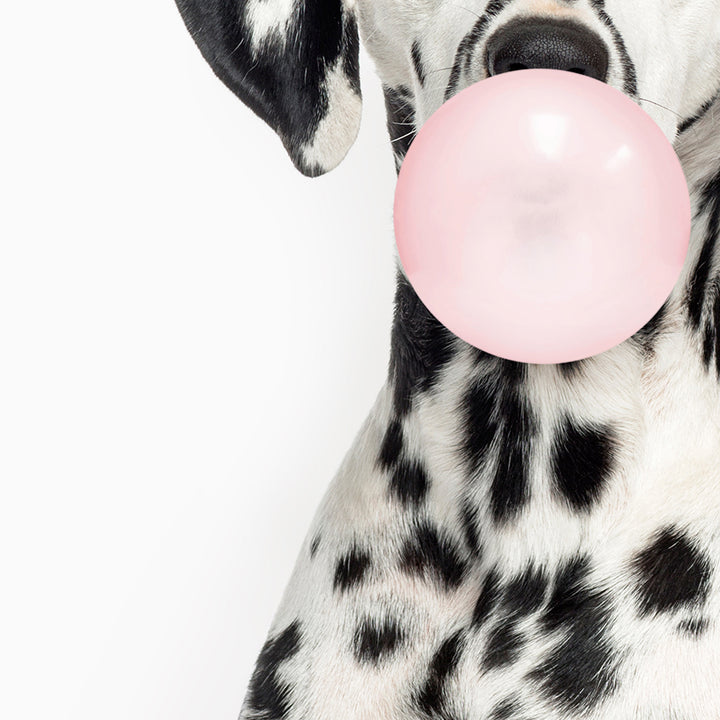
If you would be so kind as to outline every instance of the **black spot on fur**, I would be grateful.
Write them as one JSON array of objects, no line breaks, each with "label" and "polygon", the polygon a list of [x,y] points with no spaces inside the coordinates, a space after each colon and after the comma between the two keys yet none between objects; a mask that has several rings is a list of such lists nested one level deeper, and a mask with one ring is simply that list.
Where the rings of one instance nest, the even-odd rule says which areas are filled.
[{"label": "black spot on fur", "polygon": [[576,556],[561,566],[556,575],[552,592],[543,616],[543,626],[548,631],[554,631],[566,624],[574,622],[578,613],[589,601],[588,592],[584,589],[589,569],[589,559],[585,556]]},{"label": "black spot on fur", "polygon": [[461,523],[463,530],[466,543],[470,552],[475,559],[479,558],[482,551],[477,531],[478,509],[470,502],[469,498],[464,498],[461,509]]},{"label": "black spot on fur", "polygon": [[521,618],[537,610],[542,606],[549,580],[542,570],[530,566],[521,574],[511,579],[505,588],[502,599],[502,608],[511,618]]},{"label": "black spot on fur", "polygon": [[319,547],[321,539],[321,535],[319,533],[314,536],[311,542],[310,547],[310,554],[311,560],[315,556]]},{"label": "black spot on fur", "polygon": [[515,661],[521,650],[525,640],[524,635],[518,630],[515,620],[502,622],[489,633],[483,663],[484,669],[492,669],[505,666]]},{"label": "black spot on fur", "polygon": [[712,359],[715,347],[715,330],[714,323],[706,322],[703,334],[703,349],[702,353],[703,359],[703,363],[706,369],[708,368]]},{"label": "black spot on fur", "polygon": [[386,470],[392,467],[398,460],[403,447],[403,435],[401,422],[395,418],[389,425],[384,436],[378,461],[381,468]]},{"label": "black spot on fur", "polygon": [[505,389],[501,396],[498,415],[503,419],[503,432],[490,491],[490,508],[495,522],[502,523],[517,515],[530,498],[529,471],[531,440],[536,431],[536,421],[527,401],[516,387]]},{"label": "black spot on fur", "polygon": [[453,357],[455,337],[428,311],[402,273],[398,272],[395,300],[395,308],[391,340],[390,373],[394,383],[394,405],[397,416],[403,416],[410,410],[413,397],[418,391],[427,391],[433,387],[440,372]]},{"label": "black spot on fur", "polygon": [[470,473],[475,474],[479,471],[486,457],[487,452],[495,437],[498,429],[497,423],[492,419],[493,409],[496,392],[490,387],[488,379],[484,378],[470,386],[462,401],[462,408],[465,414],[465,435],[463,445],[463,452],[469,466]]},{"label": "black spot on fur", "polygon": [[535,670],[530,673],[531,678],[540,683],[541,690],[548,698],[557,702],[561,709],[570,712],[579,712],[590,709],[611,696],[617,689],[617,656],[603,632],[606,619],[602,614],[591,614],[586,619],[573,624],[569,636],[560,643]]},{"label": "black spot on fur", "polygon": [[679,125],[678,132],[679,134],[683,133],[705,116],[712,106],[720,97],[720,92],[712,98],[704,103],[702,107],[693,115],[687,118]]},{"label": "black spot on fur", "polygon": [[687,306],[691,329],[698,330],[700,327],[715,249],[718,232],[720,228],[720,172],[706,184],[702,190],[699,206],[699,214],[708,213],[708,226],[698,260],[692,273],[685,301]]},{"label": "black spot on fur", "polygon": [[584,360],[579,360],[577,361],[571,361],[563,363],[559,363],[557,367],[563,377],[569,380],[577,378],[582,374],[585,362]]},{"label": "black spot on fur", "polygon": [[432,717],[445,717],[444,710],[444,691],[446,680],[455,670],[461,657],[464,645],[463,631],[459,631],[443,642],[431,660],[427,677],[416,699],[416,703],[420,710]]},{"label": "black spot on fur", "polygon": [[287,716],[291,708],[291,686],[279,677],[280,666],[295,655],[300,647],[301,635],[299,622],[295,621],[276,636],[268,639],[260,653],[249,686],[247,698],[248,706],[259,720],[281,720]]},{"label": "black spot on fur", "polygon": [[566,415],[553,444],[552,464],[556,491],[577,511],[588,511],[600,497],[606,485],[612,470],[616,444],[615,435],[607,425],[579,425]]},{"label": "black spot on fur", "polygon": [[413,65],[417,76],[420,82],[421,86],[425,84],[425,73],[422,61],[419,41],[412,42],[411,53]]},{"label": "black spot on fur", "polygon": [[390,478],[390,493],[406,506],[419,506],[426,496],[429,486],[427,475],[422,464],[418,461],[402,461],[397,464]]},{"label": "black spot on fur", "polygon": [[[465,431],[461,448],[471,480],[480,473],[488,456],[488,451],[497,438],[498,453],[490,490],[490,506],[495,522],[504,522],[517,513],[530,497],[528,471],[531,440],[536,431],[535,418],[522,394],[522,385],[527,375],[527,365],[495,358],[497,372],[493,375],[487,375],[471,385],[463,397],[460,409],[464,416]],[[482,353],[477,362],[487,359]]]},{"label": "black spot on fur", "polygon": [[366,617],[358,624],[353,640],[353,651],[356,659],[361,663],[377,664],[393,655],[404,641],[404,635],[396,620],[389,618],[377,619]]},{"label": "black spot on fur", "polygon": [[402,550],[400,560],[402,569],[407,573],[435,580],[448,590],[458,587],[464,576],[466,569],[466,565],[455,542],[445,535],[441,535],[435,527],[428,523],[423,523],[416,526],[413,536],[406,541]]},{"label": "black spot on fur", "polygon": [[670,612],[683,607],[691,607],[702,603],[706,599],[710,586],[711,570],[709,561],[684,532],[675,527],[667,527],[656,534],[651,544],[634,557],[632,564],[635,575],[641,615],[663,612]]},{"label": "black spot on fur", "polygon": [[473,346],[468,346],[466,349],[469,353],[470,358],[473,365],[477,366],[482,363],[487,363],[487,361],[497,362],[499,358]]},{"label": "black spot on fur", "polygon": [[701,618],[694,618],[682,620],[678,625],[678,629],[681,633],[694,638],[698,638],[705,634],[709,626],[709,622],[707,618]]},{"label": "black spot on fur", "polygon": [[599,19],[604,23],[611,33],[613,40],[613,46],[619,56],[620,64],[624,71],[623,92],[627,95],[634,98],[638,95],[637,78],[637,71],[635,65],[628,52],[622,34],[619,32],[611,18],[604,9],[605,4],[604,0],[591,0],[592,4],[595,8]]},{"label": "black spot on fur", "polygon": [[702,336],[702,359],[704,368],[708,371],[715,355],[715,374],[720,378],[720,277],[716,277],[707,285],[707,296],[705,301],[707,310],[699,331]]},{"label": "black spot on fur", "polygon": [[715,332],[715,371],[718,378],[720,378],[720,280],[717,280],[714,284],[714,292],[715,296],[713,306],[712,322]]},{"label": "black spot on fur", "polygon": [[415,119],[415,107],[412,92],[407,86],[402,85],[395,87],[383,86],[383,90],[386,110],[387,127],[395,160],[396,169],[398,173],[402,162],[408,151],[416,134],[414,123]]},{"label": "black spot on fur", "polygon": [[720,377],[720,277],[716,277],[707,285],[706,314],[701,326],[702,336],[702,358],[705,369],[709,370],[714,355],[716,376]]},{"label": "black spot on fur", "polygon": [[472,622],[473,627],[479,627],[485,622],[499,601],[500,597],[500,578],[496,569],[489,572],[484,581],[483,586],[473,611]]},{"label": "black spot on fur", "polygon": [[527,364],[505,359],[498,359],[498,366],[501,377],[508,387],[520,389],[521,385],[527,380],[528,374],[528,366]]},{"label": "black spot on fur", "polygon": [[667,303],[666,301],[655,314],[641,329],[637,331],[633,337],[643,348],[647,352],[652,350],[656,340],[662,331],[667,313]]},{"label": "black spot on fur", "polygon": [[618,687],[617,673],[620,655],[612,646],[606,631],[610,621],[609,599],[606,593],[588,585],[589,562],[586,557],[578,557],[563,566],[557,574],[555,586],[544,617],[544,626],[549,632],[563,627],[561,639],[529,675],[530,679],[538,683],[543,694],[563,711],[578,713],[589,710],[612,695]]},{"label": "black spot on fur", "polygon": [[342,592],[360,584],[371,564],[371,559],[368,553],[356,547],[352,547],[346,554],[339,558],[336,567],[333,586],[335,590],[339,589]]},{"label": "black spot on fur", "polygon": [[356,21],[352,21],[345,19],[343,23],[342,46],[345,50],[342,55],[342,64],[343,72],[350,86],[357,96],[361,96],[361,91],[359,67],[359,61],[360,41]]},{"label": "black spot on fur", "polygon": [[520,707],[516,700],[511,698],[502,701],[495,706],[488,717],[488,720],[511,720],[514,715],[519,712]]}]

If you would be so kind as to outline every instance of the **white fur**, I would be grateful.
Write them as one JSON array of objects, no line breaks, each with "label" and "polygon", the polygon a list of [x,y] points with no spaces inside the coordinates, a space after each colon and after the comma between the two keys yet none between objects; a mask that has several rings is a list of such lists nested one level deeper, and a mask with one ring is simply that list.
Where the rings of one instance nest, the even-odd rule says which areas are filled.
[{"label": "white fur", "polygon": [[325,91],[329,101],[328,110],[320,122],[310,142],[300,147],[301,158],[309,165],[319,165],[325,170],[329,170],[337,166],[343,159],[354,142],[359,131],[362,109],[362,98],[354,91],[341,67],[341,59],[328,71],[325,83]]},{"label": "white fur", "polygon": [[298,11],[297,0],[249,0],[245,11],[251,34],[250,38],[252,48],[255,52],[262,43],[272,36],[274,41],[282,45],[285,41],[288,24]]}]

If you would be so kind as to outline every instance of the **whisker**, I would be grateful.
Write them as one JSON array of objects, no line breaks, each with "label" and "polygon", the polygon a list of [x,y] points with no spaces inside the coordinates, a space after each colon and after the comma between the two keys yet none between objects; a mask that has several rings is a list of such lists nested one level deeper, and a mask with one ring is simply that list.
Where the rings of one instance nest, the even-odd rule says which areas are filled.
[{"label": "whisker", "polygon": [[646,98],[641,97],[637,96],[640,101],[647,102],[667,110],[675,115],[680,118],[682,118],[682,115],[662,104],[651,100]]},{"label": "whisker", "polygon": [[380,27],[376,27],[364,40],[363,42],[367,43],[380,29]]},{"label": "whisker", "polygon": [[403,108],[406,107],[411,107],[414,109],[415,105],[412,98],[402,98],[404,97],[396,98],[395,99],[399,107]]},{"label": "whisker", "polygon": [[461,6],[456,3],[452,3],[454,6],[464,10],[470,13],[479,19],[481,18],[481,15],[480,15],[476,12],[469,9],[463,6]]},{"label": "whisker", "polygon": [[247,77],[250,73],[253,70],[258,66],[259,62],[259,60],[257,60],[248,70],[245,74],[243,78],[243,83]]},{"label": "whisker", "polygon": [[[391,143],[395,143],[404,139],[418,132],[415,121],[393,121],[392,124],[398,126],[406,126],[414,128],[409,132],[398,137],[389,139]],[[646,102],[666,110],[682,120],[683,118],[682,114],[656,101],[644,97],[636,96],[638,101]],[[415,110],[414,102],[410,99],[399,98],[402,105],[406,105]],[[439,85],[435,87],[424,87],[425,92],[432,92],[445,89],[445,85]],[[430,74],[451,70],[451,67],[433,69],[425,73]],[[696,127],[689,128],[695,133],[698,131]]]},{"label": "whisker", "polygon": [[[651,100],[644,98],[638,96],[638,99],[642,101],[647,102],[662,108],[673,114],[682,121],[684,120],[683,116],[670,108],[666,106]],[[698,128],[693,125],[688,129],[692,131],[693,135],[697,136]]]},{"label": "whisker", "polygon": [[430,92],[442,91],[444,94],[444,92],[447,88],[447,84],[441,84],[443,85],[438,85],[434,87],[427,88],[423,88],[425,91]]},{"label": "whisker", "polygon": [[452,65],[451,67],[441,68],[430,70],[425,72],[427,73],[424,74],[428,75],[439,72],[453,70]]},{"label": "whisker", "polygon": [[415,134],[415,130],[412,131],[396,138],[390,140],[391,143],[393,143],[406,138],[414,134]]}]

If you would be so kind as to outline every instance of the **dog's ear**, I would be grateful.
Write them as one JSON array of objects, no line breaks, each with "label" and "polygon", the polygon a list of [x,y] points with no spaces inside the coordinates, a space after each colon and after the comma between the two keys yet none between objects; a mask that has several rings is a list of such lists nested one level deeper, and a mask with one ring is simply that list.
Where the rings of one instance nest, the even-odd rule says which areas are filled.
[{"label": "dog's ear", "polygon": [[296,167],[305,175],[316,176],[334,168],[345,156],[357,136],[361,113],[361,99],[358,62],[359,40],[353,0],[176,0],[185,23],[203,55],[219,78],[245,103],[277,132]]}]

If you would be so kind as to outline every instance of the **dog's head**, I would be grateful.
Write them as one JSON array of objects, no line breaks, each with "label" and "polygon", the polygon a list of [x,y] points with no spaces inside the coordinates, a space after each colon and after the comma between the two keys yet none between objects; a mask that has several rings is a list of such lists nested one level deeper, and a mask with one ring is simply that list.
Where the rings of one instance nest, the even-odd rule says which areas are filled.
[{"label": "dog's head", "polygon": [[319,175],[338,165],[357,136],[361,112],[358,58],[358,29],[383,83],[394,150],[398,166],[416,130],[447,98],[486,76],[524,68],[553,68],[586,74],[618,88],[640,104],[651,114],[671,141],[714,101],[720,91],[720,1],[706,0],[176,0],[184,19],[207,61],[222,80],[279,135],[297,168],[307,175]]}]

